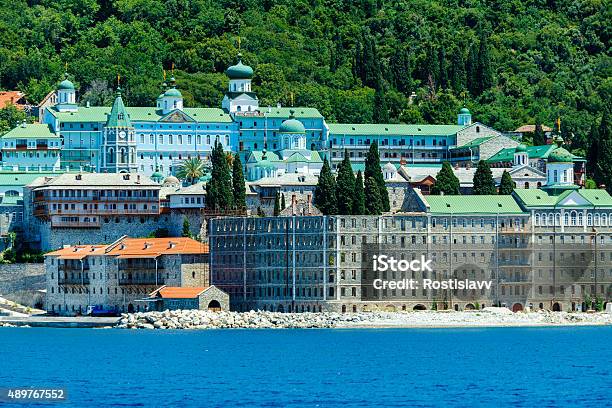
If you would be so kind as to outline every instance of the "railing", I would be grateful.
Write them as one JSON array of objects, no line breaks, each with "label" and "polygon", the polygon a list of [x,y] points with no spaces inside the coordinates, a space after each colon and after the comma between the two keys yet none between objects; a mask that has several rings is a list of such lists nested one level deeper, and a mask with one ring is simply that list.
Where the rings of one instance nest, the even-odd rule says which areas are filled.
[{"label": "railing", "polygon": [[89,285],[90,283],[90,278],[88,277],[66,277],[58,276],[58,284],[61,285]]},{"label": "railing", "polygon": [[91,268],[88,264],[84,264],[81,268],[81,265],[74,266],[66,265],[60,265],[62,264],[58,265],[58,271],[74,272],[78,272],[79,274],[83,269],[83,271],[87,271]]},{"label": "railing", "polygon": [[131,277],[119,278],[119,285],[162,285],[165,283],[165,279],[159,275],[156,280],[155,277]]},{"label": "railing", "polygon": [[51,224],[52,227],[61,228],[98,228],[101,226],[101,222],[98,220],[96,221],[91,221],[87,222],[83,221],[52,221]]},{"label": "railing", "polygon": [[159,209],[99,209],[76,209],[72,210],[48,209],[44,212],[44,215],[95,215],[99,216],[104,215],[128,215],[132,214],[151,215],[159,215]]}]

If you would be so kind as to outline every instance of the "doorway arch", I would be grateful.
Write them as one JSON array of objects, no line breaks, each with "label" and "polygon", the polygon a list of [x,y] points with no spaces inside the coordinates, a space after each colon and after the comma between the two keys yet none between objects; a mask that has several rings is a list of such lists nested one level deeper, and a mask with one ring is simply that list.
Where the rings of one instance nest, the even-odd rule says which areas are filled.
[{"label": "doorway arch", "polygon": [[129,303],[131,304],[128,304],[128,313],[134,313],[134,308],[133,304]]},{"label": "doorway arch", "polygon": [[520,303],[515,303],[512,307],[512,311],[516,313],[517,312],[523,311],[523,305]]},{"label": "doorway arch", "polygon": [[221,311],[221,306],[219,301],[215,300],[211,300],[208,305],[208,311],[218,312]]},{"label": "doorway arch", "polygon": [[421,304],[418,304],[413,307],[414,312],[415,311],[420,311],[427,310],[425,306]]},{"label": "doorway arch", "polygon": [[561,303],[555,302],[553,305],[553,306],[552,310],[556,312],[560,312],[562,309],[561,305],[559,304]]}]

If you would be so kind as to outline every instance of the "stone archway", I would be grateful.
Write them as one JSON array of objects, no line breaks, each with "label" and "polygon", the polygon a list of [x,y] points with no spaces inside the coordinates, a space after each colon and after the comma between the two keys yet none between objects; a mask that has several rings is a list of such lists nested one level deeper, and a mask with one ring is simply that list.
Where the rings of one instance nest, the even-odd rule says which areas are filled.
[{"label": "stone archway", "polygon": [[520,303],[515,303],[512,307],[512,311],[516,313],[517,312],[523,311],[523,305]]},{"label": "stone archway", "polygon": [[208,311],[218,312],[222,310],[220,302],[216,300],[211,300],[208,305]]},{"label": "stone archway", "polygon": [[428,309],[423,305],[421,304],[418,304],[413,307],[414,312],[415,311],[423,311]]},{"label": "stone archway", "polygon": [[133,304],[129,303],[131,304],[128,304],[128,313],[134,313],[134,308]]},{"label": "stone archway", "polygon": [[475,310],[475,306],[473,304],[469,303],[467,305],[466,303],[464,310]]},{"label": "stone archway", "polygon": [[394,312],[396,311],[396,307],[393,305],[386,305],[385,310],[385,311],[390,312]]},{"label": "stone archway", "polygon": [[562,307],[560,303],[556,302],[553,305],[552,310],[556,312],[560,312],[562,309]]}]

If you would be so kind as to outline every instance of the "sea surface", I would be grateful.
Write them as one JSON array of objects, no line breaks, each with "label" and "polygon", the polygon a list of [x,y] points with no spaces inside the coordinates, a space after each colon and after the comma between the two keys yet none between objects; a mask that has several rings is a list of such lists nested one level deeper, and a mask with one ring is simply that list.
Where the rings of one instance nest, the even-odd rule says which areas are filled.
[{"label": "sea surface", "polygon": [[415,329],[360,329],[164,331],[101,329],[0,328],[0,388],[66,388],[67,401],[44,404],[0,402],[0,406],[92,407],[133,406],[186,407],[407,407],[471,407],[484,406],[507,407],[606,407],[612,403],[612,327],[565,327],[557,328]]}]

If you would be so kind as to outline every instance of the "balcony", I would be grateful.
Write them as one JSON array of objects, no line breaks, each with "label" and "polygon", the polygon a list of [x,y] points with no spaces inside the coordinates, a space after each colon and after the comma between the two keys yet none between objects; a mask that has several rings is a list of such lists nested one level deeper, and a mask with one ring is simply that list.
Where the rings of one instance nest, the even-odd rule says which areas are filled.
[{"label": "balcony", "polygon": [[58,221],[52,220],[51,225],[54,228],[100,228],[101,224],[99,219],[96,221]]},{"label": "balcony", "polygon": [[81,276],[79,277],[78,275],[72,276],[61,276],[61,273],[58,277],[58,284],[61,285],[89,285],[90,283],[90,278],[87,276]]},{"label": "balcony", "polygon": [[152,286],[165,284],[165,279],[160,275],[157,276],[157,280],[154,276],[149,275],[144,277],[138,277],[132,276],[120,277],[118,281],[119,285],[152,285]]}]

